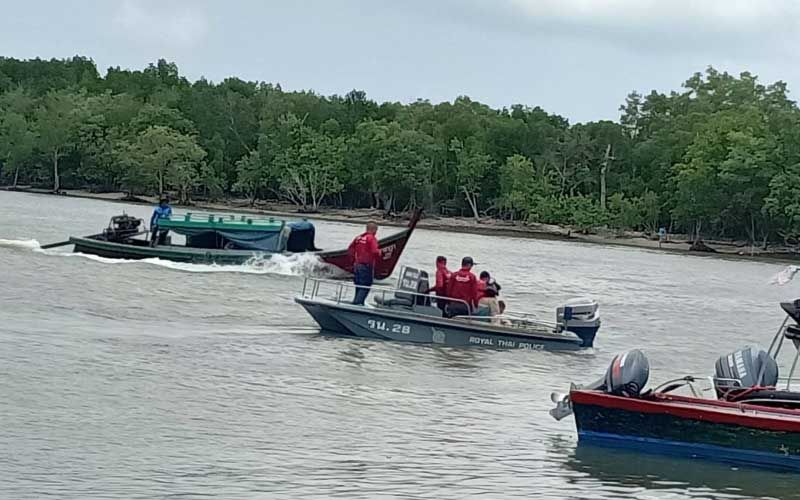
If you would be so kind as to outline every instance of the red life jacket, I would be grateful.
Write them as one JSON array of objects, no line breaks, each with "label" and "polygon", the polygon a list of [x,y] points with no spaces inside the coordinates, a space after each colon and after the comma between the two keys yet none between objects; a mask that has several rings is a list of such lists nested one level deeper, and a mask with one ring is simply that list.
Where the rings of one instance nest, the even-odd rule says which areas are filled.
[{"label": "red life jacket", "polygon": [[449,271],[444,264],[437,264],[436,277],[435,287],[430,291],[434,291],[437,295],[442,296],[447,296],[447,289],[449,281],[453,273]]},{"label": "red life jacket", "polygon": [[360,264],[375,265],[380,258],[381,254],[377,239],[374,234],[367,233],[365,232],[354,239],[348,249],[350,255],[353,260],[354,264]]},{"label": "red life jacket", "polygon": [[449,281],[447,297],[464,301],[472,307],[476,307],[478,299],[478,280],[474,273],[468,268],[461,268],[460,270],[452,274]]}]

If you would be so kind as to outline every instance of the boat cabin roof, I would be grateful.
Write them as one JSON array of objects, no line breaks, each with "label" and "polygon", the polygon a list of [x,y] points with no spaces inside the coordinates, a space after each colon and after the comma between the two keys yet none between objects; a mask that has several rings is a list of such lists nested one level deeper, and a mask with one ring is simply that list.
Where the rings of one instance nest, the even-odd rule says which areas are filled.
[{"label": "boat cabin roof", "polygon": [[172,230],[189,229],[219,231],[217,230],[254,231],[264,233],[282,231],[285,225],[285,221],[256,215],[230,214],[196,213],[188,212],[184,214],[174,214],[171,218],[161,219],[158,222],[159,227]]}]

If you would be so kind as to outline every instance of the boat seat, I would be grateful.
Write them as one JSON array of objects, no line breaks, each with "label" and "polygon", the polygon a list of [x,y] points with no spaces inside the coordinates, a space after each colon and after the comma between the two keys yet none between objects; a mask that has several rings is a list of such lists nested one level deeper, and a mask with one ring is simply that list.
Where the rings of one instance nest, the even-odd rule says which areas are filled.
[{"label": "boat seat", "polygon": [[417,294],[427,294],[429,286],[428,275],[426,271],[422,271],[411,267],[405,267],[401,276],[398,282],[398,286],[392,298],[385,298],[379,295],[375,297],[374,302],[378,305],[386,307],[401,308],[411,309],[415,306],[430,306],[430,298],[426,296],[414,295]]}]

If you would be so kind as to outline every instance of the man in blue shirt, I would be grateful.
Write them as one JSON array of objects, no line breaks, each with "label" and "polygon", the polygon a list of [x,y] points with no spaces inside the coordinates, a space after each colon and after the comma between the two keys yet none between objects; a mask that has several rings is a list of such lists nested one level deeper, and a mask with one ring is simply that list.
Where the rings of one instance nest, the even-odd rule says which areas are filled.
[{"label": "man in blue shirt", "polygon": [[169,230],[158,230],[158,221],[161,219],[170,218],[172,214],[172,209],[169,204],[169,200],[166,198],[161,198],[158,206],[154,210],[150,220],[151,234],[151,246],[164,243]]}]

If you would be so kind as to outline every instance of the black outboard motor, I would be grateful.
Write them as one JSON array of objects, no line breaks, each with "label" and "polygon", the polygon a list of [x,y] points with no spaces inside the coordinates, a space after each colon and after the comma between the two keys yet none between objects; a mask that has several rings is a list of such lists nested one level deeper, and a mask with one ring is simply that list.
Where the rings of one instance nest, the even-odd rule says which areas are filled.
[{"label": "black outboard motor", "polygon": [[121,241],[127,238],[135,235],[139,233],[142,220],[138,218],[125,214],[112,217],[108,227],[103,232],[104,236],[107,241]]},{"label": "black outboard motor", "polygon": [[764,350],[757,350],[751,346],[720,357],[715,364],[715,389],[719,398],[729,397],[738,392],[755,387],[774,387],[778,381],[778,367],[776,361]]}]

